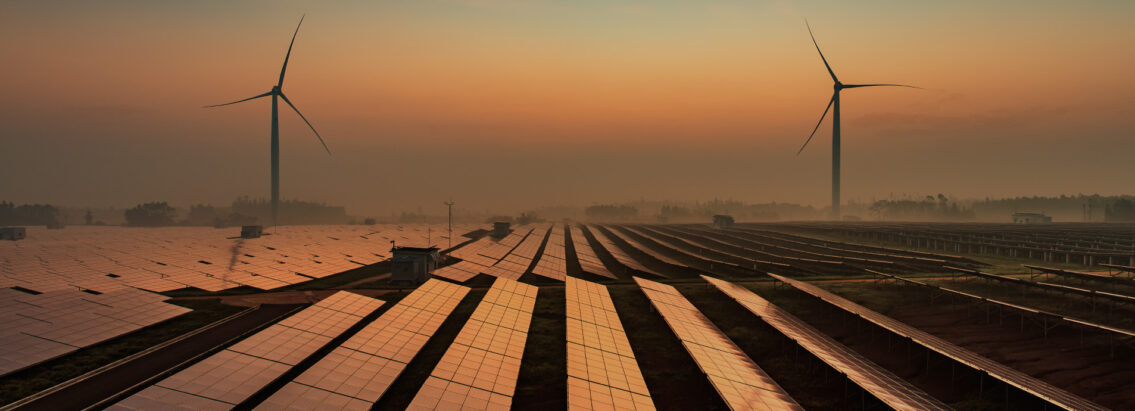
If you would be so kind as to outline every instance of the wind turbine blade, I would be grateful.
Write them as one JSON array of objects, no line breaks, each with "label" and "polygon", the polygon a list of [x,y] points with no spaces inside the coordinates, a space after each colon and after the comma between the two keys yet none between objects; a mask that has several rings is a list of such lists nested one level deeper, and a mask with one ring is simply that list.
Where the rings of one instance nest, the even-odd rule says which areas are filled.
[{"label": "wind turbine blade", "polygon": [[204,106],[204,108],[208,108],[217,107],[235,104],[242,102],[251,100],[263,97],[269,96],[273,93],[268,92],[252,97],[251,97],[240,100],[222,104]]},{"label": "wind turbine blade", "polygon": [[809,24],[806,19],[806,25],[808,29],[811,38],[825,66],[831,77],[835,82],[840,82],[832,69],[826,60],[819,47],[810,28]]},{"label": "wind turbine blade", "polygon": [[277,87],[282,88],[283,83],[288,62],[290,57],[290,53],[294,44],[295,39],[299,29],[305,16],[303,15],[294,33],[287,52],[281,71]]},{"label": "wind turbine blade", "polygon": [[909,85],[895,84],[857,84],[853,85],[844,85],[843,88],[850,88],[873,87],[890,86],[899,87],[903,87],[919,89],[924,89],[921,87],[913,86]]},{"label": "wind turbine blade", "polygon": [[315,134],[329,155],[331,154],[328,147],[322,138],[309,121],[304,116],[285,95],[281,93],[280,96],[303,120]]},{"label": "wind turbine blade", "polygon": [[805,142],[796,154],[798,156],[810,142],[819,128],[830,109],[834,103],[836,96],[834,93],[832,97],[829,101],[829,103],[825,109],[813,131]]}]

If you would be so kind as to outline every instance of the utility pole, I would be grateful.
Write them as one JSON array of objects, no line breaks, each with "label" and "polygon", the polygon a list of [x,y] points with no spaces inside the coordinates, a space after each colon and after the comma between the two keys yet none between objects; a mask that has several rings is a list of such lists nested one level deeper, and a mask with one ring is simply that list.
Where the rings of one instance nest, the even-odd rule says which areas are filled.
[{"label": "utility pole", "polygon": [[449,247],[447,248],[452,248],[452,209],[455,204],[451,199],[443,203],[448,206],[448,221],[449,243]]}]

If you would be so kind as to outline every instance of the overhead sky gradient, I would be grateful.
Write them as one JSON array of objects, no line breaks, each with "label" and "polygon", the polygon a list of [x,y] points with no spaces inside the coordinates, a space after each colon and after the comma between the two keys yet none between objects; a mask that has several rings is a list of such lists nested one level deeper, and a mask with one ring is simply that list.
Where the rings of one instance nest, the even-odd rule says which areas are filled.
[{"label": "overhead sky gradient", "polygon": [[545,205],[585,205],[643,198],[681,200],[720,198],[826,205],[830,194],[830,125],[826,122],[808,149],[795,156],[831,96],[831,83],[803,24],[807,17],[832,67],[844,82],[915,84],[926,90],[880,88],[847,91],[843,96],[843,199],[864,201],[893,195],[943,193],[962,198],[1087,193],[1130,194],[1135,135],[1135,3],[1127,1],[902,2],[898,1],[418,1],[294,2],[8,1],[0,5],[0,200],[80,206],[128,206],[143,201],[226,204],[238,196],[268,197],[269,100],[264,99],[221,108],[200,108],[263,93],[275,82],[294,24],[307,12],[292,55],[284,90],[328,141],[330,157],[294,113],[281,111],[281,195],[345,205],[354,216],[419,209],[440,214],[450,196],[467,209],[509,212]]}]

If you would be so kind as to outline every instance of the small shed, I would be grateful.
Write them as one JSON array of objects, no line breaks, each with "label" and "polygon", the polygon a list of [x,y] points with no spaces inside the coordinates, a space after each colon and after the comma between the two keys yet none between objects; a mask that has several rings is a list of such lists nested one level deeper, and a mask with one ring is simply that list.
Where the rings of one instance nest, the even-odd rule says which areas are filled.
[{"label": "small shed", "polygon": [[439,247],[395,247],[391,249],[393,255],[392,262],[391,283],[403,283],[420,284],[428,280],[431,272],[436,269],[440,256]]},{"label": "small shed", "polygon": [[1052,223],[1052,216],[1047,216],[1043,213],[1017,212],[1012,214],[1013,223],[1018,224],[1035,224]]},{"label": "small shed", "polygon": [[23,227],[2,227],[0,230],[0,240],[5,240],[14,241],[24,239],[26,236],[26,229]]},{"label": "small shed", "polygon": [[729,215],[713,215],[713,228],[723,229],[732,227],[735,221],[733,217]]},{"label": "small shed", "polygon": [[493,222],[493,230],[491,234],[493,237],[502,238],[508,235],[511,231],[509,222]]},{"label": "small shed", "polygon": [[243,239],[259,238],[262,234],[263,230],[262,226],[258,225],[246,225],[241,227],[241,232],[240,237]]}]

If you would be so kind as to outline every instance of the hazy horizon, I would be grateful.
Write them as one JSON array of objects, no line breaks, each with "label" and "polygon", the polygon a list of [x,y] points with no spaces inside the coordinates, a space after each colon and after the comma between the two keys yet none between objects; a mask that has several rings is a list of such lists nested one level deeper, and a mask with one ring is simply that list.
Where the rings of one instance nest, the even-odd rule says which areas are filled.
[{"label": "hazy horizon", "polygon": [[200,107],[261,94],[275,82],[292,31],[302,14],[308,14],[293,49],[285,90],[330,145],[330,157],[293,112],[281,110],[281,197],[343,205],[352,216],[383,215],[422,208],[439,214],[450,197],[463,209],[517,212],[550,205],[584,206],[638,200],[702,201],[714,198],[827,206],[830,201],[830,123],[826,121],[806,151],[794,155],[820,116],[832,86],[803,24],[806,17],[835,72],[846,82],[910,83],[927,89],[854,89],[843,93],[843,201],[943,193],[961,199],[1071,194],[1130,195],[1128,177],[1135,169],[1125,154],[1135,150],[1134,26],[1135,2],[974,2],[870,5],[835,2],[658,2],[654,3],[461,1],[227,3],[223,2],[155,3],[123,0],[100,3],[7,2],[0,5],[0,54],[7,64],[0,68],[0,163],[0,200],[68,206],[125,207],[148,201],[226,205],[239,196],[268,197],[268,100],[206,110]]}]

